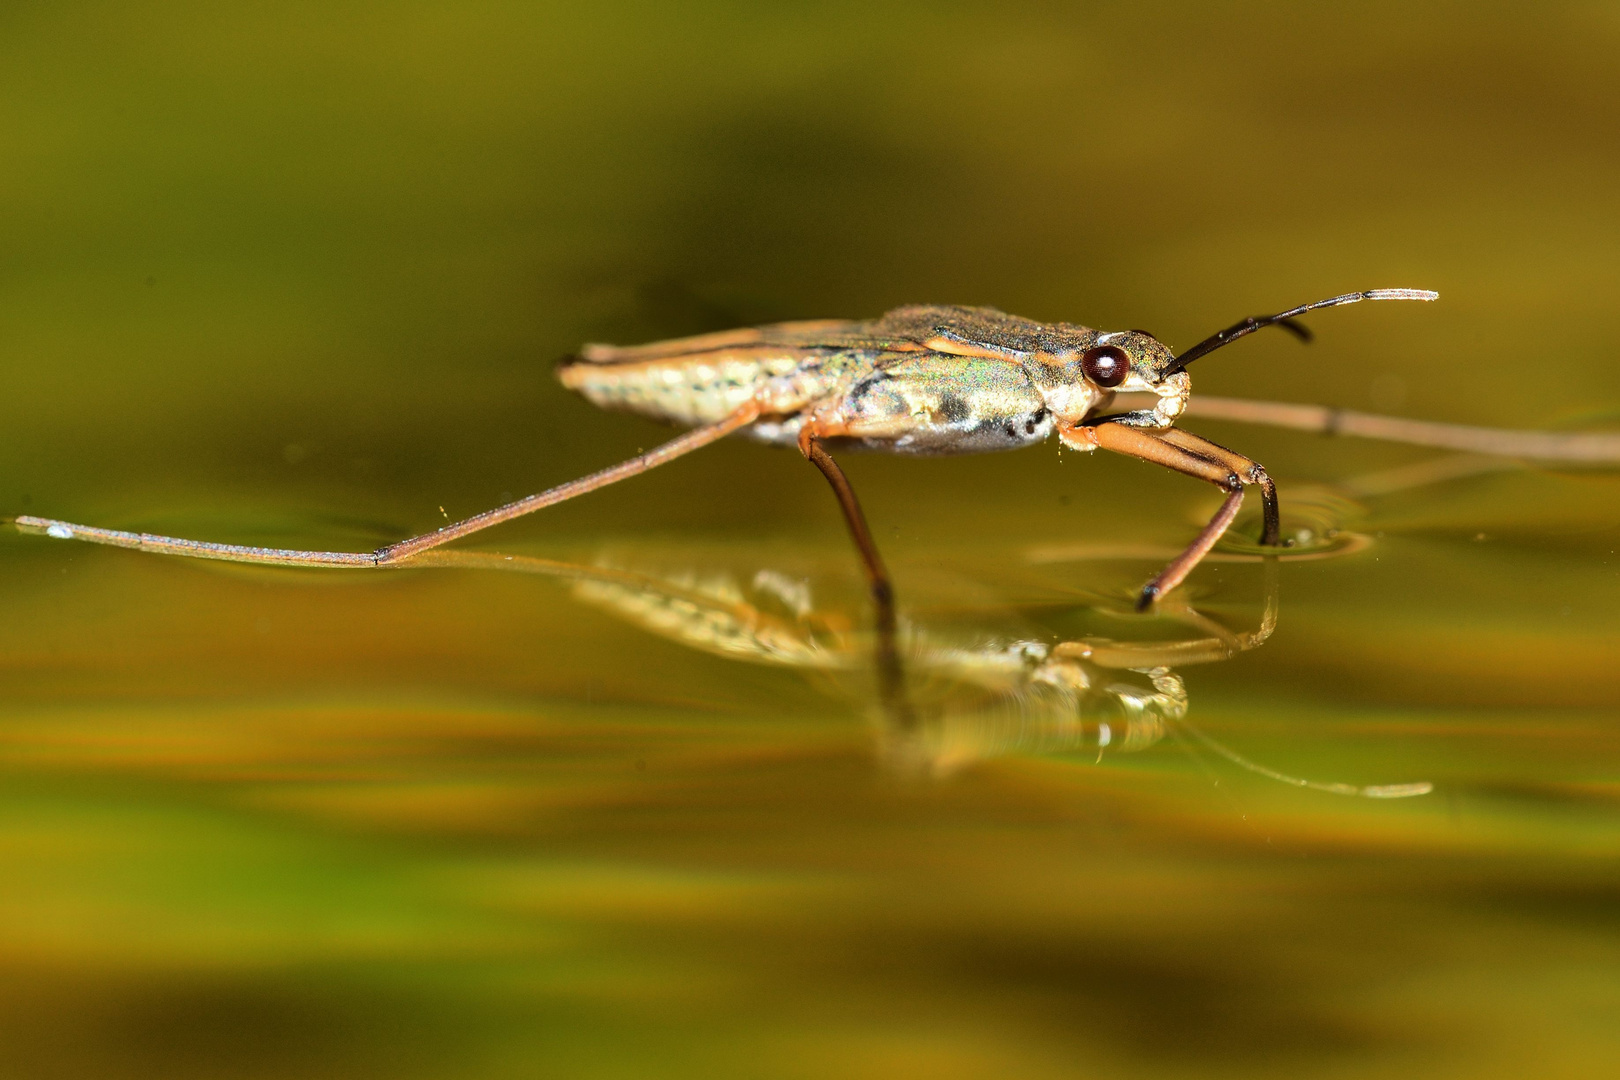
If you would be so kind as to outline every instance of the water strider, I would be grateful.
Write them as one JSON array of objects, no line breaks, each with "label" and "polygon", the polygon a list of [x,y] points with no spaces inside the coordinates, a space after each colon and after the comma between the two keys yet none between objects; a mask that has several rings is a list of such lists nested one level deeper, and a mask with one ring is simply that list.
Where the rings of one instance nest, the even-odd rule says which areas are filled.
[{"label": "water strider", "polygon": [[[796,445],[833,486],[861,554],[883,621],[892,621],[892,590],[852,488],[825,446],[830,440],[897,454],[942,455],[1013,449],[1044,440],[1055,431],[1066,445],[1079,450],[1111,449],[1210,481],[1228,492],[1225,504],[1191,546],[1142,589],[1141,606],[1178,584],[1229,527],[1248,484],[1260,485],[1265,505],[1264,544],[1278,543],[1276,487],[1259,464],[1173,426],[1190,399],[1189,362],[1264,326],[1279,325],[1307,337],[1294,319],[1308,311],[1371,299],[1434,300],[1438,294],[1421,290],[1389,289],[1355,293],[1240,322],[1178,356],[1143,330],[1108,333],[1065,323],[1046,325],[983,307],[903,306],[875,320],[791,322],[629,347],[591,345],[558,367],[559,380],[596,404],[694,427],[687,434],[611,468],[369,553],[271,549],[130,533],[26,516],[15,519],[23,530],[194,557],[258,563],[366,568],[397,565],[426,550],[654,468],[736,431],[763,441]],[[1145,391],[1159,397],[1153,409],[1099,416],[1118,392]]]},{"label": "water strider", "polygon": [[[1437,293],[1413,289],[1382,289],[1345,294],[1271,315],[1246,318],[1178,354],[1144,330],[1105,332],[1067,323],[1043,324],[982,307],[904,306],[874,320],[790,322],[629,347],[591,345],[558,367],[559,379],[594,403],[692,427],[683,435],[618,465],[372,552],[330,552],[231,545],[98,528],[25,515],[14,520],[23,531],[178,555],[240,562],[352,568],[396,567],[451,541],[652,469],[732,433],[797,447],[830,481],[862,559],[882,630],[893,633],[893,589],[854,492],[828,450],[829,444],[920,456],[1008,450],[1043,441],[1055,432],[1066,447],[1089,452],[1101,448],[1152,462],[1210,483],[1226,493],[1221,507],[1189,546],[1140,589],[1139,610],[1181,583],[1233,523],[1248,485],[1260,488],[1264,511],[1261,544],[1280,543],[1276,487],[1260,463],[1175,426],[1191,403],[1188,364],[1263,327],[1279,326],[1309,341],[1297,318],[1311,311],[1369,300],[1435,300]],[[1257,422],[1538,458],[1620,460],[1620,441],[1615,436],[1491,431],[1298,406],[1220,400],[1207,412]],[[1154,396],[1152,408],[1107,413],[1118,392]]]},{"label": "water strider", "polygon": [[[1087,452],[1101,448],[1140,458],[1212,483],[1227,493],[1223,505],[1190,546],[1141,589],[1138,607],[1144,609],[1183,580],[1235,520],[1247,485],[1259,486],[1264,506],[1263,545],[1280,543],[1276,486],[1259,463],[1174,426],[1191,397],[1187,364],[1266,325],[1279,325],[1307,337],[1295,319],[1308,311],[1366,300],[1434,300],[1438,294],[1408,288],[1351,293],[1273,315],[1247,318],[1178,355],[1145,331],[1104,332],[1065,323],[1046,325],[986,308],[921,306],[899,308],[873,321],[788,323],[627,348],[593,346],[558,371],[563,383],[597,404],[699,427],[691,435],[745,426],[757,440],[796,446],[828,478],[860,551],[882,624],[892,622],[892,588],[851,485],[826,448],[830,441],[899,454],[944,455],[1014,449],[1045,440],[1055,431],[1064,445]],[[1103,415],[1118,392],[1145,392],[1158,398],[1152,408]]]}]

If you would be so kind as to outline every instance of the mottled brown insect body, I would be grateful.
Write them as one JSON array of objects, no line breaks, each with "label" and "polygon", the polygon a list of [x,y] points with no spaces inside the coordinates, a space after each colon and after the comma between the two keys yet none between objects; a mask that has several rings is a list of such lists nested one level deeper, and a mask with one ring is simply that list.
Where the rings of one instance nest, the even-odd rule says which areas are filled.
[{"label": "mottled brown insect body", "polygon": [[[1433,300],[1437,294],[1419,290],[1393,289],[1347,294],[1268,316],[1247,318],[1178,355],[1143,331],[1104,332],[1067,323],[1049,325],[980,307],[918,306],[898,308],[875,320],[794,322],[629,347],[591,345],[558,369],[560,380],[596,404],[723,433],[739,430],[765,442],[796,445],[831,481],[865,563],[883,625],[894,626],[888,578],[848,481],[824,448],[830,443],[903,454],[938,455],[1016,449],[1058,434],[1064,444],[1080,451],[1111,449],[1208,481],[1227,494],[1221,509],[1187,549],[1141,590],[1140,608],[1182,581],[1236,519],[1246,485],[1259,486],[1263,499],[1262,544],[1281,542],[1275,486],[1259,463],[1175,427],[1191,395],[1186,364],[1255,330],[1276,324],[1308,339],[1296,318],[1308,311],[1366,300]],[[1100,416],[1120,391],[1152,394],[1158,398],[1152,409]]]},{"label": "mottled brown insect body", "polygon": [[[778,444],[798,444],[809,423],[816,436],[889,452],[934,455],[1013,449],[1044,440],[1055,430],[1074,426],[1112,399],[1115,390],[1145,390],[1161,394],[1161,408],[1139,419],[1157,428],[1173,421],[1186,397],[1186,376],[1163,377],[1172,353],[1149,335],[1138,332],[1109,334],[1070,324],[1045,325],[986,308],[913,306],[867,321],[790,323],[627,348],[595,345],[558,369],[561,381],[596,404],[684,424],[714,423],[751,400],[759,402],[762,415],[746,431],[754,438]],[[1082,357],[1101,343],[1125,352],[1130,368],[1111,388],[1090,383],[1081,369]]]}]

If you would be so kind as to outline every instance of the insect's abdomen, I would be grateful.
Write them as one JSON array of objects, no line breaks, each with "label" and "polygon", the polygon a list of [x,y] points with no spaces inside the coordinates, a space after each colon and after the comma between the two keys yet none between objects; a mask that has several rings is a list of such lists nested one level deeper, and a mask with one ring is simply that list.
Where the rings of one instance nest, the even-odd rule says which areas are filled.
[{"label": "insect's abdomen", "polygon": [[779,350],[737,349],[659,359],[612,360],[600,361],[585,359],[568,363],[558,368],[558,377],[566,387],[577,391],[599,407],[629,411],[657,419],[693,426],[719,421],[762,391],[770,381],[791,374],[802,365],[802,358]]},{"label": "insect's abdomen", "polygon": [[[760,403],[763,415],[746,433],[761,441],[793,445],[803,416],[814,407],[837,398],[856,378],[868,373],[892,355],[882,350],[793,346],[776,343],[731,343],[726,334],[623,349],[607,346],[588,346],[581,358],[558,367],[559,380],[600,407],[634,412],[652,418],[692,427],[719,421],[752,399]],[[759,336],[760,330],[735,332]],[[705,346],[691,350],[692,342]]]}]

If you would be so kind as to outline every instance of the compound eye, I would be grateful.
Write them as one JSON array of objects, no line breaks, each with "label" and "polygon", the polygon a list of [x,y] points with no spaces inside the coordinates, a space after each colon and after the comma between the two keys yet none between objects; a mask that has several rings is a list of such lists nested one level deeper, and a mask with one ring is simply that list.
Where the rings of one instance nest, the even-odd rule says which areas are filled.
[{"label": "compound eye", "polygon": [[1105,345],[1092,348],[1083,353],[1081,359],[1081,370],[1088,380],[1103,388],[1112,388],[1122,384],[1129,371],[1129,358],[1123,350],[1115,346]]}]

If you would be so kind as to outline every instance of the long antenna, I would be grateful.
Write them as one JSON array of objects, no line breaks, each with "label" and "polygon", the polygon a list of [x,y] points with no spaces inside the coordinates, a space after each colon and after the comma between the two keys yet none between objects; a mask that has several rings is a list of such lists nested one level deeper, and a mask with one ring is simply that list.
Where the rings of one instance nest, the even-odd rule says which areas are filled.
[{"label": "long antenna", "polygon": [[1249,317],[1205,339],[1176,357],[1165,373],[1167,375],[1183,370],[1188,364],[1221,347],[1268,326],[1279,325],[1307,341],[1311,338],[1310,332],[1291,320],[1310,311],[1356,303],[1365,300],[1404,300],[1433,301],[1438,299],[1438,293],[1428,290],[1392,288],[1351,293],[1304,305],[1273,315]]}]

